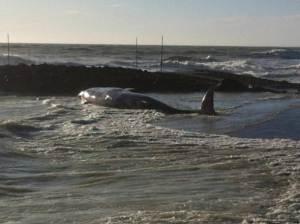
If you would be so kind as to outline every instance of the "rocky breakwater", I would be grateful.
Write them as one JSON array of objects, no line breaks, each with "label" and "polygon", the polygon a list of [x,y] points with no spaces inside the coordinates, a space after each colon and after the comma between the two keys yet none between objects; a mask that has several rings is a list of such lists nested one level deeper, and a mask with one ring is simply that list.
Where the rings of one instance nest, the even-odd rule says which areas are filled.
[{"label": "rocky breakwater", "polygon": [[22,64],[13,66],[0,66],[0,92],[11,92],[16,94],[39,95],[72,95],[76,94],[83,89],[94,87],[110,87],[133,88],[137,91],[145,92],[150,91],[155,91],[160,92],[164,91],[173,92],[188,92],[205,90],[211,86],[221,83],[219,86],[219,91],[284,91],[287,89],[300,89],[300,84],[267,80],[256,78],[252,76],[242,76],[230,73],[208,70],[203,71],[191,74],[169,73],[151,72],[140,70],[121,68],[99,67],[72,66],[43,64],[41,65],[27,65]]},{"label": "rocky breakwater", "polygon": [[214,80],[220,83],[218,87],[218,91],[229,92],[241,92],[245,91],[254,92],[265,92],[284,93],[290,90],[294,90],[300,92],[300,83],[292,83],[287,81],[269,80],[271,79],[260,78],[250,75],[241,75],[235,74],[228,72],[208,70],[201,70],[194,73],[193,75],[197,76],[200,78],[204,78]]}]

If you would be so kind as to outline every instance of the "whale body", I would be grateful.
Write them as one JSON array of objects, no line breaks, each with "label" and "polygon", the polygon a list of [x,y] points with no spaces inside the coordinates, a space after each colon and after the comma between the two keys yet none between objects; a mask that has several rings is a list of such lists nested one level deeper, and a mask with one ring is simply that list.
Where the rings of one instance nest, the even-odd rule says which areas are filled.
[{"label": "whale body", "polygon": [[128,89],[109,87],[101,87],[97,88],[91,88],[80,92],[78,96],[81,98],[82,103],[89,103],[97,105],[122,109],[151,109],[168,114],[193,113],[197,113],[211,115],[215,115],[216,113],[214,109],[214,88],[209,89],[205,95],[202,100],[201,109],[197,110],[183,110],[175,108],[164,103],[158,100],[148,96],[144,94],[133,92]]}]

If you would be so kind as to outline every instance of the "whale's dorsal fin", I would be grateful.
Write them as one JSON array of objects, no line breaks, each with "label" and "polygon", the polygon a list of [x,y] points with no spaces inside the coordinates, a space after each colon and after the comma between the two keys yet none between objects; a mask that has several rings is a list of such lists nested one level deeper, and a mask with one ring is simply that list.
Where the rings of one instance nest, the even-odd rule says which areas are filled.
[{"label": "whale's dorsal fin", "polygon": [[214,109],[214,93],[215,87],[212,87],[207,91],[202,100],[201,111],[202,114],[211,115],[215,115],[216,113]]}]

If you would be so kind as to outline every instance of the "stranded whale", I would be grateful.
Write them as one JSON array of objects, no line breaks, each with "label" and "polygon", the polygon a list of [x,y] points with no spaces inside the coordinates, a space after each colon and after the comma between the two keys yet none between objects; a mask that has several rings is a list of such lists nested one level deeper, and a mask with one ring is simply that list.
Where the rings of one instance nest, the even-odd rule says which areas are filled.
[{"label": "stranded whale", "polygon": [[116,108],[123,109],[152,109],[168,114],[191,113],[197,113],[211,115],[215,115],[214,104],[214,88],[209,89],[203,98],[201,108],[200,110],[183,110],[174,108],[160,101],[153,98],[140,93],[131,92],[129,89],[107,87],[101,88],[91,88],[83,91],[79,93],[79,97],[81,97],[82,103],[89,103],[103,106]]}]

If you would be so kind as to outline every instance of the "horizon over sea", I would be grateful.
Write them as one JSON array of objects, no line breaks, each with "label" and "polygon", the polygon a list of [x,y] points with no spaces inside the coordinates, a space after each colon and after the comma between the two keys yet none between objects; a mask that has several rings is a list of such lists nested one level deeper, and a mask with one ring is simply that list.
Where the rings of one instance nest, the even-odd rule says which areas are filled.
[{"label": "horizon over sea", "polygon": [[[162,45],[166,46],[183,47],[187,46],[188,47],[229,47],[260,48],[300,48],[300,46],[292,45],[252,45],[242,44],[238,45],[230,44],[185,44],[183,43],[181,44],[165,43]],[[15,41],[15,42],[10,41],[9,43],[11,44],[15,44],[36,45],[87,45],[106,46],[104,45],[113,46],[136,46],[136,43],[132,42],[133,43],[100,43],[92,42],[94,43],[72,42],[19,42]],[[138,46],[161,46],[161,43],[139,43],[138,41]],[[6,45],[7,47],[8,42],[2,41],[1,40],[0,45]]]},{"label": "horizon over sea", "polygon": [[[232,93],[216,92],[215,97],[215,106],[218,116],[210,116],[195,114],[166,115],[152,110],[124,110],[81,104],[77,96],[26,96],[0,92],[0,223],[11,224],[65,223],[92,224],[118,224],[147,223],[151,224],[204,223],[299,223],[300,190],[299,186],[300,114],[300,96],[297,90],[285,93],[255,92]],[[253,76],[300,83],[300,48],[275,47],[165,46],[163,58],[164,72],[182,72],[186,73],[209,69],[232,72],[241,75],[249,74]],[[9,65],[25,64],[32,65],[47,63],[56,65],[137,68],[152,71],[160,71],[160,46],[138,46],[137,65],[135,45],[19,44],[11,43]],[[171,106],[182,109],[199,109],[204,92],[189,93],[144,93]],[[7,44],[0,44],[0,65],[8,64]]]}]

